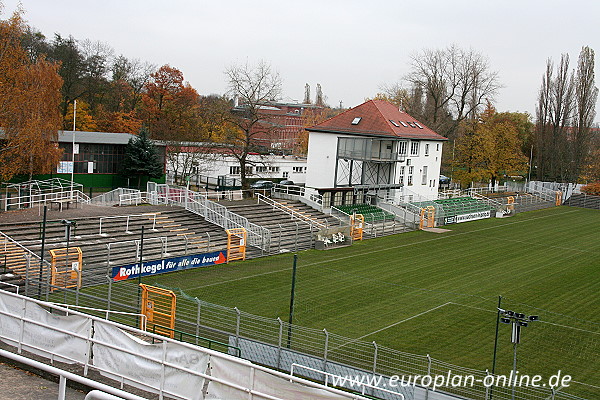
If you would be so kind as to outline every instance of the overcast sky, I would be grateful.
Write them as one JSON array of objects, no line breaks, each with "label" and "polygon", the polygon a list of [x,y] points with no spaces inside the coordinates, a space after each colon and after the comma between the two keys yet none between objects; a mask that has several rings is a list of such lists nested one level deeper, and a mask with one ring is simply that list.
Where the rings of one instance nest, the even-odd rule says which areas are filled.
[{"label": "overcast sky", "polygon": [[[316,84],[320,83],[329,104],[337,107],[342,100],[344,107],[356,106],[379,91],[382,84],[397,82],[408,72],[410,56],[425,48],[442,48],[452,44],[467,49],[472,48],[488,58],[491,69],[498,72],[503,87],[494,102],[500,111],[519,111],[534,114],[536,99],[547,59],[559,60],[562,53],[568,53],[574,69],[582,46],[589,46],[596,51],[596,85],[599,86],[600,22],[600,0],[507,0],[497,1],[453,0],[304,0],[300,1],[260,0],[21,0],[27,21],[50,39],[56,34],[108,43],[118,54],[159,65],[169,64],[181,70],[185,78],[201,94],[224,93],[227,88],[223,71],[232,64],[255,63],[263,59],[281,74],[284,84],[283,89],[284,101],[303,100],[305,83],[310,83],[313,100]],[[19,0],[1,0],[5,5],[3,19],[16,8]]]}]

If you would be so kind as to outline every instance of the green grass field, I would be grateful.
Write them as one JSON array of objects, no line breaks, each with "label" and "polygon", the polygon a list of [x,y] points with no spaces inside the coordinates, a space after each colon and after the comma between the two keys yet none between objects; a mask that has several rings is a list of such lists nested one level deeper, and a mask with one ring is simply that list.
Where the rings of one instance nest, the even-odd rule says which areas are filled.
[{"label": "green grass field", "polygon": [[[559,207],[520,214],[510,218],[484,220],[448,226],[449,232],[439,234],[420,231],[390,236],[356,243],[350,247],[325,251],[299,252],[295,314],[294,323],[386,346],[406,352],[430,355],[436,359],[466,367],[481,369],[491,368],[498,296],[503,295],[503,308],[539,315],[541,320],[524,329],[522,341],[518,349],[518,370],[523,373],[551,375],[560,369],[575,380],[595,387],[581,385],[574,392],[600,395],[600,312],[600,211]],[[283,255],[152,277],[144,281],[179,288],[188,294],[212,303],[239,308],[243,311],[267,317],[288,319],[292,263],[292,254]],[[497,373],[508,373],[513,364],[509,325],[500,325]]]}]

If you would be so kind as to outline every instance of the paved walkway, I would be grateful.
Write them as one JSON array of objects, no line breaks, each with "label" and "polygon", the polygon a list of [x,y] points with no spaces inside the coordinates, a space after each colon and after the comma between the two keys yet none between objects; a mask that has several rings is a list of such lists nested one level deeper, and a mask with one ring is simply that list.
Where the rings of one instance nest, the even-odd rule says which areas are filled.
[{"label": "paved walkway", "polygon": [[[52,382],[32,373],[18,368],[2,362],[0,362],[0,400],[56,400],[58,397],[58,383]],[[67,387],[66,400],[80,400],[84,399],[86,394],[83,392],[68,388]]]}]

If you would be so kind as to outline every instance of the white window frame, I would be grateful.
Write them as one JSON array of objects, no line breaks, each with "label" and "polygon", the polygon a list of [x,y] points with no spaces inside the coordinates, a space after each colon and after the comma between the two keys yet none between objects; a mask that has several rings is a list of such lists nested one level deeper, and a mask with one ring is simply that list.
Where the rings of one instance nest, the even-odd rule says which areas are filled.
[{"label": "white window frame", "polygon": [[410,151],[410,155],[413,156],[418,156],[419,154],[419,142],[417,141],[411,141]]}]

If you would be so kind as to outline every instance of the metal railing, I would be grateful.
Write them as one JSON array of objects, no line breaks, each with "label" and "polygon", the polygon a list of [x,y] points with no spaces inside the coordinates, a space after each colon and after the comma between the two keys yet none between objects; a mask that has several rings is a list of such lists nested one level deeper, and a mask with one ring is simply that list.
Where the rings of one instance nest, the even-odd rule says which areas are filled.
[{"label": "metal railing", "polygon": [[[302,386],[327,392],[322,396],[335,395],[342,398],[367,400],[362,396],[322,385],[318,383],[246,361],[238,357],[152,333],[53,304],[0,290],[3,303],[9,302],[23,311],[12,313],[0,307],[0,321],[10,320],[18,326],[17,332],[0,330],[0,340],[9,340],[16,348],[17,354],[0,349],[0,355],[32,365],[55,374],[122,397],[126,399],[138,400],[142,398],[88,378],[91,373],[108,376],[123,389],[125,383],[149,392],[158,394],[159,398],[181,398],[176,382],[187,379],[203,379],[206,383],[197,388],[188,387],[187,390],[201,390],[203,396],[212,383],[237,391],[247,396],[275,400],[282,400],[290,395],[291,391],[300,390]],[[46,364],[28,359],[20,354],[25,350],[38,354],[50,364],[59,359],[76,366],[81,375],[59,370]],[[229,374],[209,369],[195,367],[199,357],[205,357],[206,362],[214,366],[221,365],[222,372],[232,367],[248,378],[241,380]],[[79,328],[74,328],[66,321],[54,318],[35,318],[36,314],[49,312],[80,318]],[[111,333],[123,332],[146,343],[150,351],[134,351],[130,344],[132,339],[113,337]],[[157,372],[138,373],[120,367],[113,360],[151,367]],[[49,337],[64,341],[67,335],[71,341],[67,351],[63,344],[62,351],[37,338]],[[274,378],[278,381],[281,394],[270,394],[265,392]],[[169,349],[176,349],[179,353],[191,356],[195,361],[190,362],[189,357],[168,357]],[[60,385],[64,390],[64,380]],[[163,373],[168,368],[169,374]]]},{"label": "metal railing", "polygon": [[72,201],[82,203],[89,203],[91,198],[79,190],[70,190],[68,191],[56,192],[26,195],[17,197],[6,197],[4,200],[4,212],[14,208],[21,209],[32,208],[36,205],[40,207],[45,204],[61,201]]},{"label": "metal railing", "polygon": [[102,194],[91,198],[90,201],[91,204],[100,205],[111,206],[119,203],[120,195],[125,194],[138,192],[140,191],[136,189],[122,188],[118,188]]},{"label": "metal railing", "polygon": [[[83,377],[78,375],[38,361],[4,350],[0,349],[0,356],[34,368],[59,377],[58,400],[65,400],[67,383],[70,380],[95,389],[101,390],[103,392],[118,396],[110,399],[141,400],[147,400],[147,398],[143,397],[121,390],[91,379]],[[85,399],[91,398],[100,399],[108,399],[106,397],[87,397],[95,391],[94,396],[97,394],[97,390],[93,390],[86,395]]]},{"label": "metal railing", "polygon": [[248,244],[252,246],[257,247],[264,251],[268,252],[271,240],[271,233],[268,229],[251,222],[246,218],[230,211],[226,207],[222,205],[207,199],[203,193],[196,192],[183,187],[175,187],[165,184],[148,184],[148,192],[151,198],[151,204],[173,204],[183,207],[187,210],[203,217],[209,222],[219,226],[224,229],[239,228],[243,228],[247,230]]},{"label": "metal railing", "polygon": [[258,193],[258,204],[263,203],[272,207],[289,215],[290,215],[291,219],[295,219],[305,223],[312,226],[316,226],[320,228],[327,228],[327,222],[325,219],[325,224],[321,223],[315,218],[308,216],[293,209],[268,197]]},{"label": "metal railing", "polygon": [[148,219],[142,219],[143,222],[152,221],[152,230],[156,230],[156,223],[157,213],[147,213],[145,214],[137,214],[118,216],[113,216],[99,217],[99,230],[98,234],[103,236],[106,235],[103,231],[103,222],[107,220],[114,220],[125,219],[126,223],[125,230],[126,233],[130,233],[129,228],[130,222],[132,218],[139,217],[145,217]]},{"label": "metal railing", "polygon": [[288,196],[293,199],[300,201],[320,211],[324,208],[322,195],[321,195],[314,189],[301,186],[291,185],[283,185],[275,184],[272,190],[273,197],[284,197]]},{"label": "metal railing", "polygon": [[[199,342],[206,342],[208,346],[202,346],[212,350],[212,345],[220,346],[224,348],[226,353],[229,353],[229,349],[233,349],[236,353],[236,357],[241,357],[241,350],[238,346],[233,346],[227,343],[225,343],[182,331],[172,328],[157,324],[153,324],[151,332],[158,335],[161,333],[157,334],[156,329],[159,328],[159,329],[169,331],[174,333],[174,336],[178,336],[178,341],[185,342],[184,337],[190,338],[194,340],[194,345],[200,345]],[[144,327],[143,330],[147,330]],[[154,344],[154,339],[152,341]]]}]

